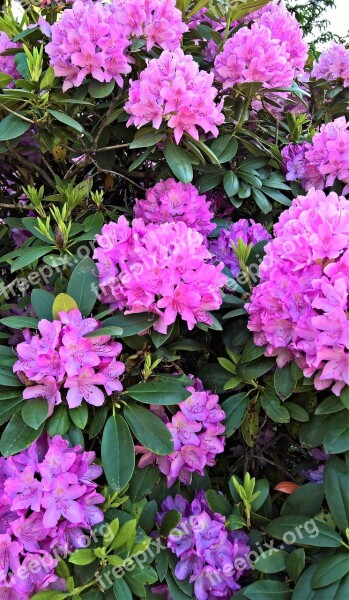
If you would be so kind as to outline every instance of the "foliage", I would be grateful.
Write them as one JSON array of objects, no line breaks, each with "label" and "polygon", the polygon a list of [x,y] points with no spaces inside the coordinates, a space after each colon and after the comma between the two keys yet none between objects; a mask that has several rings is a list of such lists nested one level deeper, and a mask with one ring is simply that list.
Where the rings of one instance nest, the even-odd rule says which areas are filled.
[{"label": "foliage", "polygon": [[[177,34],[166,39],[155,9],[142,13],[143,2],[125,2],[138,16],[117,30],[124,44],[116,48],[108,27],[126,7],[117,0],[118,12],[96,1],[93,16],[106,11],[98,24],[105,35],[95,35],[96,19],[87,20],[91,3],[75,0],[73,21],[69,2],[32,3],[19,24],[8,10],[0,19],[0,29],[9,41],[0,59],[8,68],[0,74],[0,336],[0,476],[5,493],[0,502],[1,543],[9,548],[5,564],[11,574],[36,555],[37,546],[15,541],[13,512],[20,522],[38,519],[43,506],[30,499],[33,487],[55,497],[70,489],[69,506],[84,506],[82,522],[65,507],[56,538],[46,532],[41,540],[44,556],[55,556],[47,573],[25,578],[25,585],[0,581],[5,600],[105,600],[214,598],[264,600],[275,594],[280,600],[313,598],[343,600],[348,595],[349,496],[348,437],[349,385],[335,360],[331,379],[320,378],[329,344],[323,331],[331,331],[331,345],[347,361],[348,342],[344,327],[329,327],[334,305],[346,319],[342,297],[348,286],[346,245],[349,235],[346,213],[338,199],[349,182],[344,131],[349,95],[342,78],[317,79],[310,55],[303,74],[304,47],[296,20],[273,40],[274,55],[245,51],[235,78],[228,50],[262,32],[273,13],[266,0],[208,1],[179,0],[168,17]],[[279,280],[266,262],[295,211],[297,224],[287,231],[287,243],[299,234],[299,227],[308,226],[299,252],[281,250],[275,267]],[[55,463],[66,484],[56,492],[46,480],[43,447],[64,448],[70,446]],[[273,303],[282,286],[292,288],[283,301],[302,335],[282,344],[286,319],[274,328],[283,308]],[[304,150],[321,155],[316,165],[325,171],[305,200]],[[309,310],[319,319],[319,288],[328,272],[333,294],[328,293],[315,354],[311,335],[319,322],[310,321]],[[321,3],[310,3],[295,14],[307,33]],[[274,70],[286,56],[289,86],[270,87]],[[114,73],[117,62],[98,68],[104,50],[109,58],[125,51],[125,71]],[[264,325],[252,335],[251,303],[258,296]],[[323,133],[326,154],[318,150],[319,127],[337,130],[336,148]],[[55,53],[45,52],[51,33],[63,15],[67,28],[60,26]],[[234,572],[224,573],[222,565],[231,568],[233,555],[246,561]],[[209,593],[210,575],[218,562],[220,578]],[[319,223],[323,255],[310,235]],[[77,39],[71,26],[69,44],[60,38],[73,22],[80,31]],[[296,314],[289,295],[297,292],[297,278],[301,281]],[[67,62],[62,66],[57,48],[62,42]],[[99,503],[91,491],[91,479],[97,479]],[[299,39],[298,61],[289,58],[298,52],[291,39]],[[17,504],[21,489],[29,505]],[[349,51],[342,47],[344,73]],[[82,38],[87,42],[79,53],[75,50]],[[307,223],[301,205],[308,202]],[[276,285],[265,285],[265,272]],[[320,217],[329,214],[325,231]],[[220,57],[224,54],[223,89]],[[281,282],[282,264],[289,270]]]}]

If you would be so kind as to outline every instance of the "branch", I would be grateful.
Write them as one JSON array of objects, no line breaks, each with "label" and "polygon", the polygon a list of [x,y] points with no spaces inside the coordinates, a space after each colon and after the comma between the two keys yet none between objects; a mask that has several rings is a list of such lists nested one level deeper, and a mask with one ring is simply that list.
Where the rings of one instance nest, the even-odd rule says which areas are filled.
[{"label": "branch", "polygon": [[133,181],[133,180],[119,172],[100,168],[95,160],[91,157],[91,162],[95,165],[99,172],[103,172],[108,174],[112,174],[121,178],[127,181],[133,185],[133,186],[142,191],[145,189],[138,184]]}]

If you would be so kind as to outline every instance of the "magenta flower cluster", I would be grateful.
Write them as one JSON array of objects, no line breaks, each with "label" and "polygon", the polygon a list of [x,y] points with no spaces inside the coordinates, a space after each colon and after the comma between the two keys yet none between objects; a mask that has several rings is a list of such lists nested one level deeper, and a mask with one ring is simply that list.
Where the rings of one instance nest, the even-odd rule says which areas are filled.
[{"label": "magenta flower cluster", "polygon": [[125,314],[151,312],[160,316],[153,328],[160,333],[166,333],[169,326],[175,322],[177,315],[186,321],[190,331],[199,322],[211,324],[212,318],[208,311],[217,310],[223,301],[220,290],[227,278],[221,273],[223,265],[208,264],[211,256],[206,247],[202,235],[182,222],[145,225],[143,219],[134,219],[130,225],[123,215],[118,221],[104,226],[101,235],[95,236],[98,246],[93,253],[97,263],[103,302],[111,303],[112,308],[122,310],[126,308]]},{"label": "magenta flower cluster", "polygon": [[206,133],[210,133],[215,137],[219,136],[217,126],[224,122],[224,117],[221,111],[223,104],[223,100],[217,105],[214,101],[218,91],[213,87],[213,73],[208,73],[201,71],[191,55],[185,55],[181,49],[177,48],[174,52],[164,51],[159,58],[150,60],[147,66],[141,73],[139,79],[131,82],[128,100],[125,105],[125,110],[131,115],[127,123],[128,126],[134,125],[138,128],[151,123],[157,130],[164,120],[173,131],[177,145],[185,132],[197,140],[199,136],[198,126]]},{"label": "magenta flower cluster", "polygon": [[314,64],[312,72],[312,76],[316,79],[324,79],[328,81],[332,81],[340,79],[344,86],[349,86],[349,50],[342,44],[333,42],[327,49],[322,52],[318,60]]},{"label": "magenta flower cluster", "polygon": [[323,190],[326,187],[333,186],[334,182],[338,180],[346,184],[342,193],[345,194],[349,192],[349,123],[347,123],[345,117],[339,117],[333,121],[322,125],[319,131],[314,136],[311,144],[292,145],[286,147],[282,150],[282,154],[287,172],[286,176],[288,180],[300,179],[305,190],[307,191],[312,187]]},{"label": "magenta flower cluster", "polygon": [[240,219],[239,221],[232,223],[228,229],[222,229],[219,234],[218,238],[210,240],[209,245],[209,249],[215,260],[222,261],[226,267],[228,267],[234,278],[240,273],[240,267],[238,259],[233,249],[233,245],[237,246],[239,238],[248,246],[257,244],[259,241],[270,240],[271,237],[267,230],[260,224],[256,223],[253,219]]},{"label": "magenta flower cluster", "polygon": [[96,491],[98,485],[93,481],[102,474],[102,468],[94,463],[95,453],[83,451],[81,446],[69,447],[69,442],[58,435],[51,439],[44,434],[26,450],[6,459],[0,457],[0,481],[1,485],[0,506],[0,597],[9,600],[28,600],[33,594],[46,589],[65,590],[65,582],[57,577],[54,571],[58,563],[57,557],[65,551],[86,546],[92,526],[103,521],[103,513],[97,505],[104,502],[104,497]]},{"label": "magenta flower cluster", "polygon": [[204,235],[207,235],[215,229],[215,225],[212,221],[214,215],[210,208],[210,204],[206,199],[206,195],[199,195],[197,189],[194,185],[177,182],[173,178],[158,182],[153,188],[148,189],[146,193],[145,200],[135,200],[134,213],[136,218],[142,218],[145,224],[151,223],[155,224],[160,223],[183,221],[189,227],[195,229]]},{"label": "magenta flower cluster", "polygon": [[[5,32],[0,32],[0,72],[8,75],[15,80],[21,78],[21,75],[16,68],[15,59],[14,55],[1,56],[5,51],[11,49],[20,47],[20,43],[13,43]],[[10,88],[14,86],[13,82],[6,86]]]},{"label": "magenta flower cluster", "polygon": [[162,503],[161,508],[162,512],[158,513],[157,519],[160,524],[169,510],[177,510],[182,516],[177,526],[167,537],[167,546],[179,559],[175,569],[175,575],[179,581],[189,576],[191,582],[194,582],[194,592],[196,600],[229,600],[240,587],[238,581],[244,571],[250,568],[248,560],[249,550],[248,535],[241,531],[228,531],[225,524],[225,517],[219,513],[213,513],[207,502],[204,492],[200,490],[191,504],[180,495],[169,497]]},{"label": "magenta flower cluster", "polygon": [[119,379],[125,368],[124,364],[116,360],[122,349],[121,343],[111,341],[110,335],[103,335],[92,337],[85,336],[99,329],[101,324],[94,318],[83,318],[78,309],[73,309],[68,312],[59,312],[59,319],[51,322],[45,319],[40,320],[38,324],[39,333],[32,336],[29,332],[25,334],[26,341],[18,344],[17,351],[19,359],[12,368],[26,384],[29,379],[29,385],[23,392],[24,399],[43,397],[48,401],[49,415],[53,412],[54,406],[62,402],[62,388],[68,389],[66,398],[69,408],[75,408],[81,405],[83,400],[94,406],[101,406],[105,400],[105,394],[110,395],[115,391],[119,391],[123,389]]},{"label": "magenta flower cluster", "polygon": [[349,284],[349,202],[332,191],[327,197],[324,192],[311,189],[306,196],[298,196],[289,209],[282,213],[274,228],[275,239],[267,245],[265,257],[260,267],[260,283],[254,288],[250,304],[245,305],[250,316],[248,327],[254,334],[254,343],[259,346],[266,345],[266,355],[277,357],[278,366],[282,367],[293,358],[307,377],[315,376],[315,389],[331,388],[337,396],[345,384],[349,384],[349,334],[347,310],[347,300]]},{"label": "magenta flower cluster", "polygon": [[124,26],[127,37],[140,37],[144,36],[146,39],[146,45],[148,52],[155,45],[168,50],[175,50],[178,46],[179,48],[183,33],[189,29],[182,20],[182,14],[180,10],[176,8],[176,0],[113,0],[112,7],[119,23]]},{"label": "magenta flower cluster", "polygon": [[223,84],[223,90],[245,82],[261,82],[264,88],[289,87],[295,77],[295,70],[285,43],[273,37],[270,29],[259,23],[254,23],[251,28],[243,27],[236,32],[225,44],[222,52],[217,55],[214,63],[216,80]]},{"label": "magenta flower cluster", "polygon": [[52,40],[45,47],[56,76],[64,77],[63,92],[74,86],[77,87],[81,85],[86,76],[91,75],[93,79],[103,82],[109,82],[113,80],[122,88],[123,82],[122,75],[130,74],[133,59],[125,53],[131,42],[126,36],[125,28],[119,22],[111,6],[100,2],[84,2],[80,0],[76,0],[71,9],[63,11],[62,18],[51,27]]},{"label": "magenta flower cluster", "polygon": [[152,411],[162,419],[171,433],[174,443],[174,452],[167,456],[160,456],[153,453],[142,446],[136,446],[136,453],[142,454],[138,466],[142,469],[150,464],[156,463],[161,471],[167,478],[167,484],[169,488],[178,480],[187,485],[191,483],[192,473],[196,472],[203,476],[205,467],[215,465],[217,454],[223,452],[225,439],[223,435],[225,430],[223,423],[226,415],[219,405],[219,396],[203,389],[201,379],[193,379],[193,386],[186,388],[192,395],[179,405],[179,409],[169,420],[163,407],[152,406]]}]

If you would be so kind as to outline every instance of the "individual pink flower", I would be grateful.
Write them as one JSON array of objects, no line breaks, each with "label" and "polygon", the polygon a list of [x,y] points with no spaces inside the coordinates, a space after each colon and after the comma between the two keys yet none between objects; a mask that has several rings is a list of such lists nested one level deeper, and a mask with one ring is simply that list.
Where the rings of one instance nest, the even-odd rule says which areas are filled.
[{"label": "individual pink flower", "polygon": [[104,403],[104,396],[103,391],[96,385],[105,385],[107,381],[106,376],[102,373],[96,373],[91,367],[82,367],[77,375],[72,377],[67,377],[64,387],[68,388],[67,399],[69,408],[75,408],[81,405],[83,399],[84,400],[91,405],[100,406]]}]

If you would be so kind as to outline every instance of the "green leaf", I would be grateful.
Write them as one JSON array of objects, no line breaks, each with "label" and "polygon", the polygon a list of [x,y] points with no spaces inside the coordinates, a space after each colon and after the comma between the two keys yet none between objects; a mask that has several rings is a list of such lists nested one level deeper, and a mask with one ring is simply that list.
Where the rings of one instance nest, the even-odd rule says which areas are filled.
[{"label": "green leaf", "polygon": [[141,383],[134,385],[127,389],[127,395],[140,402],[147,404],[154,404],[166,406],[178,404],[190,397],[191,393],[188,391],[181,385],[174,380],[173,382],[167,382],[149,381],[145,383]]},{"label": "green leaf", "polygon": [[158,332],[154,330],[152,330],[151,335],[152,342],[153,342],[156,348],[158,348],[162,346],[170,337],[172,333],[174,328],[174,324],[170,325],[172,326],[169,326],[166,334],[161,334]]},{"label": "green leaf", "polygon": [[47,423],[47,429],[48,433],[52,438],[56,435],[64,435],[68,430],[70,425],[70,421],[68,413],[67,407],[60,403],[55,409],[53,415],[49,419]]},{"label": "green leaf", "polygon": [[230,437],[240,426],[245,416],[248,404],[248,398],[245,392],[239,393],[229,397],[222,403],[221,407],[224,411],[226,415],[225,423],[225,433],[226,437]]},{"label": "green leaf", "polygon": [[56,110],[50,109],[48,109],[48,113],[49,113],[56,119],[66,125],[74,129],[80,133],[85,133],[84,129],[80,123],[65,113]]},{"label": "green leaf", "polygon": [[107,481],[114,491],[119,492],[127,485],[131,478],[134,470],[135,460],[134,444],[128,427],[123,417],[119,415],[109,417],[107,421],[103,433],[101,451],[102,464]]},{"label": "green leaf", "polygon": [[344,553],[330,557],[320,561],[312,578],[312,588],[323,588],[341,579],[349,572],[349,559],[347,553]]},{"label": "green leaf", "polygon": [[0,378],[1,386],[11,387],[20,388],[18,387],[23,387],[23,383],[20,380],[17,375],[12,372],[13,371],[8,369],[10,368],[0,366]]},{"label": "green leaf", "polygon": [[130,404],[124,407],[124,416],[136,438],[145,447],[156,454],[161,455],[166,455],[171,454],[174,450],[174,445],[171,433],[164,423],[154,414],[150,410],[134,404]]},{"label": "green leaf", "polygon": [[161,523],[160,532],[161,537],[167,537],[177,526],[181,518],[181,514],[178,510],[172,509],[167,512],[164,517]]},{"label": "green leaf", "polygon": [[96,80],[91,80],[88,86],[88,91],[91,96],[96,99],[104,98],[110,95],[114,89],[115,85],[115,81],[113,80],[108,83],[104,82],[100,82]]},{"label": "green leaf", "polygon": [[189,596],[182,591],[178,586],[173,576],[170,572],[168,572],[165,578],[165,580],[168,586],[171,596],[172,600],[188,600]]},{"label": "green leaf", "polygon": [[123,329],[120,327],[111,326],[107,327],[103,327],[89,333],[84,336],[86,338],[92,338],[104,336],[110,336],[121,337],[123,334]]},{"label": "green leaf", "polygon": [[342,539],[333,529],[321,522],[311,519],[308,516],[294,515],[278,517],[267,525],[266,532],[277,539],[281,539],[286,543],[291,545],[310,546],[329,548],[341,547],[342,543]]},{"label": "green leaf", "polygon": [[131,591],[129,587],[124,579],[119,577],[115,581],[113,585],[113,589],[115,596],[116,600],[132,600],[133,597]]},{"label": "green leaf", "polygon": [[253,339],[251,337],[245,345],[241,356],[240,362],[243,363],[250,362],[259,358],[264,354],[266,346],[256,346]]},{"label": "green leaf", "polygon": [[74,299],[69,295],[64,293],[60,293],[54,300],[52,307],[52,313],[53,319],[59,319],[59,312],[68,312],[73,309],[78,307]]},{"label": "green leaf", "polygon": [[34,398],[30,400],[27,400],[22,409],[22,417],[25,423],[30,427],[36,430],[43,424],[46,419],[48,415],[48,409],[49,409],[47,401],[43,398],[39,397],[40,398]]},{"label": "green leaf", "polygon": [[301,422],[305,422],[309,421],[309,416],[305,409],[300,406],[299,405],[292,402],[285,402],[284,405],[287,409],[289,413],[291,418],[297,421]]},{"label": "green leaf", "polygon": [[327,431],[329,419],[327,414],[312,417],[309,421],[301,426],[300,433],[300,440],[302,444],[311,448],[318,447],[323,445],[324,436],[326,431]]},{"label": "green leaf", "polygon": [[154,146],[161,141],[164,136],[164,133],[155,133],[152,131],[144,133],[140,130],[136,135],[134,140],[130,143],[130,149],[135,149],[145,147],[149,147]]},{"label": "green leaf", "polygon": [[176,145],[170,140],[167,140],[164,145],[164,155],[167,162],[174,174],[178,179],[184,183],[191,183],[193,176],[193,171],[191,163],[187,153],[180,147]]},{"label": "green leaf", "polygon": [[278,396],[283,400],[287,398],[291,395],[296,383],[293,377],[291,369],[291,364],[281,368],[277,368],[274,374],[274,384],[275,390]]},{"label": "green leaf", "polygon": [[9,317],[5,317],[0,319],[0,323],[9,327],[13,329],[20,329],[22,330],[26,328],[36,329],[38,324],[38,319],[30,317],[22,317],[13,316]]},{"label": "green leaf", "polygon": [[224,189],[228,196],[232,197],[236,195],[239,189],[239,184],[240,186],[239,180],[236,175],[233,171],[227,171],[224,176],[223,181]]},{"label": "green leaf", "polygon": [[245,596],[250,600],[270,600],[271,597],[274,600],[289,600],[291,597],[291,591],[289,587],[285,584],[281,582],[272,580],[267,580],[263,581],[258,581],[250,585],[243,590]]},{"label": "green leaf", "polygon": [[39,289],[34,289],[31,294],[31,303],[34,310],[36,314],[39,319],[46,319],[52,321],[53,316],[52,311],[53,304],[55,299],[54,295],[50,293],[45,290]]},{"label": "green leaf", "polygon": [[212,511],[212,512],[216,512],[221,514],[227,516],[231,514],[233,510],[233,508],[229,501],[225,497],[224,495],[220,494],[214,490],[211,489],[206,491],[206,499]]},{"label": "green leaf", "polygon": [[244,364],[238,363],[237,368],[237,375],[243,379],[246,380],[254,379],[260,377],[269,371],[275,364],[275,360],[271,358],[264,358],[264,357],[255,361]]},{"label": "green leaf", "polygon": [[90,257],[86,257],[81,261],[80,261],[73,271],[67,287],[67,294],[71,296],[76,302],[80,311],[85,316],[89,316],[96,302],[98,295],[98,290],[99,280],[97,272],[96,264]]},{"label": "green leaf", "polygon": [[346,385],[342,390],[340,394],[340,399],[343,404],[345,407],[345,408],[349,410],[349,385]]},{"label": "green leaf", "polygon": [[6,427],[2,434],[0,442],[0,450],[4,458],[6,458],[25,449],[33,443],[40,435],[43,429],[43,425],[37,429],[34,429],[28,426],[24,421],[20,413],[18,411],[12,418]]},{"label": "green leaf", "polygon": [[30,265],[40,258],[52,251],[54,248],[48,245],[39,247],[37,246],[30,248],[26,248],[20,256],[14,260],[11,266],[11,273],[21,269],[26,266]]},{"label": "green leaf", "polygon": [[339,528],[344,534],[349,526],[349,465],[337,457],[333,457],[325,463],[324,472],[324,488],[326,500],[330,510],[331,515],[338,528]]},{"label": "green leaf", "polygon": [[252,193],[255,201],[258,206],[264,214],[271,212],[272,208],[271,204],[265,195],[259,189],[253,188],[253,189]]},{"label": "green leaf", "polygon": [[71,419],[76,426],[80,429],[85,429],[88,419],[88,407],[86,402],[83,402],[81,405],[75,408],[69,410],[69,414]]},{"label": "green leaf", "polygon": [[211,144],[211,148],[219,160],[221,164],[231,161],[237,153],[238,145],[237,139],[228,134],[220,136]]},{"label": "green leaf", "polygon": [[10,82],[11,83],[13,81],[13,77],[12,77],[9,75],[4,73],[0,73],[0,89],[6,88]]},{"label": "green leaf", "polygon": [[300,548],[295,550],[291,553],[286,555],[286,563],[287,571],[289,575],[295,583],[299,579],[300,575],[304,569],[305,565],[305,553],[304,549]]},{"label": "green leaf", "polygon": [[18,396],[20,390],[15,390],[16,396],[0,402],[0,426],[7,422],[13,415],[20,411],[24,403],[22,396]]},{"label": "green leaf", "polygon": [[269,418],[273,421],[277,423],[286,423],[290,421],[290,415],[286,407],[280,401],[278,397],[273,390],[268,387],[263,390],[260,396],[261,405],[263,409]]},{"label": "green leaf", "polygon": [[140,333],[151,327],[158,319],[159,317],[153,313],[142,313],[126,315],[120,312],[114,316],[106,319],[103,323],[104,326],[117,326],[122,328],[123,332],[123,337],[127,337],[135,335]]},{"label": "green leaf", "polygon": [[135,470],[129,485],[129,494],[132,501],[135,501],[139,499],[142,499],[152,491],[158,482],[160,478],[160,472],[158,467],[153,466],[149,466],[142,469],[137,469]]},{"label": "green leaf", "polygon": [[315,411],[315,415],[331,414],[342,411],[344,410],[343,405],[340,399],[334,395],[330,395],[318,405]]},{"label": "green leaf", "polygon": [[69,562],[75,565],[87,565],[93,562],[96,558],[96,557],[92,549],[78,549],[73,552],[69,558]]},{"label": "green leaf", "polygon": [[301,486],[297,489],[289,496],[287,498],[282,507],[281,512],[281,516],[292,515],[305,515],[311,517],[313,517],[319,513],[324,499],[324,492],[322,484],[308,483]]},{"label": "green leaf", "polygon": [[327,428],[325,432],[323,444],[325,452],[331,454],[335,454],[345,452],[349,449],[349,413],[346,409],[343,413],[338,413],[330,417],[327,422]]},{"label": "green leaf", "polygon": [[63,593],[52,590],[51,591],[47,590],[47,591],[40,592],[35,594],[31,597],[31,600],[64,600],[70,596],[70,594],[68,593]]},{"label": "green leaf", "polygon": [[269,494],[269,481],[265,479],[261,479],[256,481],[255,485],[254,492],[259,492],[258,496],[252,501],[251,506],[253,512],[256,513],[263,505],[267,498]]},{"label": "green leaf", "polygon": [[[317,567],[314,563],[311,567],[304,571],[298,580],[293,593],[292,600],[318,600],[317,592],[311,588],[311,581],[314,573]],[[329,597],[327,600],[331,600]]]},{"label": "green leaf", "polygon": [[214,188],[219,185],[222,181],[223,179],[224,171],[223,171],[219,173],[215,172],[216,173],[210,173],[199,178],[198,182],[197,180],[197,184],[199,187],[200,193],[204,193]]},{"label": "green leaf", "polygon": [[262,553],[254,563],[254,568],[263,573],[270,574],[277,573],[286,570],[286,559],[288,555],[285,551],[273,548]]},{"label": "green leaf", "polygon": [[5,141],[14,139],[19,137],[25,133],[31,127],[31,123],[24,120],[14,115],[9,114],[0,121],[0,141]]}]

